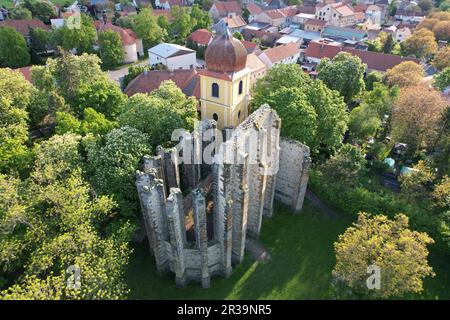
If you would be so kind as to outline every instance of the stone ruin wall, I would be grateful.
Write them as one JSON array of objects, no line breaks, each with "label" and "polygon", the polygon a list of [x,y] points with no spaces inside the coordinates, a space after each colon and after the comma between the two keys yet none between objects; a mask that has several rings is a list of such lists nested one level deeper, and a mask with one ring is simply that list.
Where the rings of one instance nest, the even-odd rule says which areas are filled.
[{"label": "stone ruin wall", "polygon": [[[175,272],[177,286],[184,286],[190,281],[196,281],[206,288],[210,286],[210,277],[216,275],[227,277],[231,274],[232,266],[239,264],[244,256],[246,237],[259,238],[263,216],[271,217],[273,213],[273,203],[274,199],[291,207],[294,212],[299,212],[302,206],[307,184],[310,161],[309,148],[296,141],[280,138],[280,130],[281,122],[277,113],[265,104],[238,126],[221,146],[215,157],[216,161],[213,165],[179,164],[173,155],[177,149],[166,149],[158,148],[158,155],[153,157],[145,156],[143,170],[137,172],[136,184],[140,200],[146,230],[151,250],[155,258],[156,269],[160,272]],[[215,122],[207,120],[202,122],[198,131],[187,137],[188,145],[192,147],[192,157],[200,157],[205,146],[201,142],[206,140],[203,134],[206,129],[215,129]],[[195,240],[192,244],[187,242],[185,222],[188,210],[192,212],[194,220]],[[207,212],[207,195],[213,198],[213,211],[208,216],[212,220],[213,237],[208,240]],[[184,197],[180,189],[182,181],[190,193]],[[201,177],[207,174],[208,178],[202,181]],[[179,174],[181,166],[183,175]],[[257,144],[251,148],[252,143]],[[257,150],[255,155],[252,150]]]}]

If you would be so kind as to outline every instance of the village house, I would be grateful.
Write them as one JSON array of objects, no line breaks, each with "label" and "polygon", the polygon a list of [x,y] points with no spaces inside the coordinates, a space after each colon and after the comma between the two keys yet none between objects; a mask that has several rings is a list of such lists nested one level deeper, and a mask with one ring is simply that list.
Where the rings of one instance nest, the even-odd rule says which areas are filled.
[{"label": "village house", "polygon": [[348,5],[341,2],[336,3],[332,3],[328,4],[324,3],[319,4],[316,8],[316,18],[320,20],[325,21],[330,25],[343,27],[352,26],[364,21],[365,19],[364,13],[360,12],[355,12],[352,7]]},{"label": "village house", "polygon": [[170,10],[175,6],[187,6],[188,4],[189,3],[185,0],[155,0],[155,7],[159,9],[166,10]]},{"label": "village house", "polygon": [[263,9],[258,5],[254,3],[250,3],[247,5],[247,9],[249,13],[248,22],[250,23],[256,20],[257,16],[263,12]]},{"label": "village house", "polygon": [[304,24],[304,29],[305,31],[322,32],[325,27],[327,23],[327,22],[322,20],[316,19],[307,19]]},{"label": "village house", "polygon": [[340,42],[344,42],[348,40],[357,41],[361,41],[367,38],[367,31],[361,30],[354,28],[342,27],[326,25],[322,32],[322,37],[327,38]]},{"label": "village house", "polygon": [[98,34],[108,30],[116,32],[120,37],[122,44],[123,51],[124,57],[123,63],[129,63],[136,62],[140,57],[144,56],[144,52],[142,39],[139,39],[134,32],[130,29],[124,29],[109,22],[99,21],[95,21],[94,24],[96,28]]},{"label": "village house", "polygon": [[368,22],[373,25],[379,25],[381,26],[385,21],[385,16],[384,16],[382,8],[376,5],[369,5],[366,10],[365,12],[365,16]]},{"label": "village house", "polygon": [[220,24],[222,20],[225,24],[228,24],[229,31],[233,33],[236,32],[241,32],[247,25],[247,24],[243,18],[239,15],[237,15],[231,14],[230,16],[222,18],[219,22]]},{"label": "village house", "polygon": [[395,18],[397,21],[401,21],[403,23],[408,23],[417,24],[424,20],[425,16],[423,13],[419,13],[414,11],[409,11],[401,9],[398,9],[395,14]]},{"label": "village house", "polygon": [[243,11],[240,5],[237,1],[229,1],[225,2],[219,1],[215,1],[211,7],[209,11],[210,14],[215,22],[216,22],[221,19],[219,18],[242,15]]},{"label": "village house", "polygon": [[51,28],[50,27],[44,24],[41,20],[37,19],[18,19],[16,20],[12,19],[8,19],[0,22],[0,27],[10,27],[14,29],[18,32],[23,35],[28,45],[29,45],[30,39],[30,30],[36,28],[40,28],[47,31]]},{"label": "village house", "polygon": [[304,23],[305,25],[306,20],[311,19],[315,19],[315,14],[302,13],[298,13],[292,18],[292,22],[299,25],[300,28],[304,28]]},{"label": "village house", "polygon": [[250,85],[251,87],[255,84],[258,79],[263,77],[266,73],[267,71],[267,67],[265,63],[259,58],[257,54],[253,53],[247,55],[247,67],[251,70],[250,79]]},{"label": "village house", "polygon": [[211,41],[213,37],[213,33],[206,29],[198,29],[189,35],[188,40],[194,43],[199,47],[206,47]]},{"label": "village house", "polygon": [[154,67],[158,65],[164,65],[168,70],[187,69],[194,69],[196,66],[196,52],[193,50],[179,45],[168,43],[162,43],[148,49],[149,61],[150,66]]},{"label": "village house", "polygon": [[419,60],[415,58],[404,57],[382,53],[360,50],[339,45],[326,43],[326,41],[311,41],[304,53],[304,60],[308,63],[313,63],[318,64],[324,58],[332,59],[340,52],[347,52],[360,58],[363,63],[367,65],[367,69],[366,72],[377,71],[383,73],[401,63],[407,61],[412,61],[420,64]]},{"label": "village house", "polygon": [[403,27],[397,28],[395,32],[394,33],[394,40],[398,43],[400,43],[404,41],[412,35],[412,32],[410,28],[405,26],[406,27]]},{"label": "village house", "polygon": [[266,65],[269,69],[275,65],[284,64],[297,63],[300,56],[300,50],[297,44],[293,43],[288,43],[288,44],[266,49],[258,56]]}]

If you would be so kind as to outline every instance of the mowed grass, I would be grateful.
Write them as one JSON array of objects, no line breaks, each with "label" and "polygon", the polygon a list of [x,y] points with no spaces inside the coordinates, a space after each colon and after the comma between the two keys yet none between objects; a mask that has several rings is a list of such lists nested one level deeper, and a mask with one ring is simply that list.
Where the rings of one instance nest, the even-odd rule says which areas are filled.
[{"label": "mowed grass", "polygon": [[[344,216],[334,219],[327,217],[315,207],[306,201],[302,213],[297,215],[292,214],[289,210],[283,207],[277,207],[272,219],[264,219],[260,240],[270,252],[272,256],[270,261],[263,263],[253,261],[248,254],[240,265],[234,268],[232,275],[227,279],[219,277],[212,277],[211,289],[202,289],[198,283],[191,283],[187,288],[176,288],[173,274],[159,275],[155,270],[153,259],[149,253],[147,243],[135,248],[126,277],[130,291],[129,299],[333,299],[330,286],[331,272],[335,263],[333,244],[351,223],[351,218]],[[425,292],[419,295],[409,295],[406,299],[450,299],[450,273],[448,266],[450,262],[450,258],[434,252],[430,257],[430,262],[438,276],[425,280]]]}]

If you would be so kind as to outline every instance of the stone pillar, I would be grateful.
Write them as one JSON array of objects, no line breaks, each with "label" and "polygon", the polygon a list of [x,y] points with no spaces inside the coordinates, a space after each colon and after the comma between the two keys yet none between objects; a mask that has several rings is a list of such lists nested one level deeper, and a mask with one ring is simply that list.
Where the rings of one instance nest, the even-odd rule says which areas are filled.
[{"label": "stone pillar", "polygon": [[201,270],[201,283],[203,288],[210,288],[210,277],[208,259],[208,245],[207,226],[206,213],[205,198],[203,192],[199,189],[195,189],[192,191],[193,199],[193,207],[195,228],[196,240],[196,244],[199,251],[200,256]]},{"label": "stone pillar", "polygon": [[[267,177],[264,173],[266,172],[266,165],[261,161],[266,150],[267,142],[266,138],[267,134],[265,128],[256,128],[257,132],[256,157],[256,163],[249,164],[248,177],[249,197],[248,223],[247,228],[248,236],[254,239],[259,237],[261,226],[264,206],[265,202],[264,198],[266,191]],[[249,150],[250,153],[253,150]]]},{"label": "stone pillar", "polygon": [[300,174],[299,189],[296,195],[293,200],[292,208],[295,214],[301,211],[303,205],[308,183],[309,177],[309,171],[311,164],[311,160],[309,156],[309,152],[307,152],[304,156],[302,165],[302,169]]},{"label": "stone pillar", "polygon": [[280,126],[281,122],[280,119],[274,119],[272,114],[270,118],[271,124],[267,137],[267,151],[264,158],[268,166],[266,174],[266,179],[267,181],[266,186],[263,214],[267,217],[272,217],[273,213],[273,205],[275,193],[277,174],[279,166],[279,160],[280,148],[279,144]]},{"label": "stone pillar", "polygon": [[232,260],[233,264],[238,264],[243,261],[245,247],[247,227],[248,211],[248,202],[247,169],[248,155],[243,156],[242,165],[238,165],[234,170],[234,182],[233,189],[234,193],[233,200],[233,215],[232,219],[233,223],[232,230]]},{"label": "stone pillar", "polygon": [[142,211],[149,238],[150,245],[154,254],[156,267],[159,273],[161,272],[169,270],[169,258],[166,249],[165,242],[168,238],[167,225],[165,214],[165,196],[164,187],[162,181],[155,178],[154,172],[145,174],[138,171],[137,176],[136,184],[141,204]]},{"label": "stone pillar", "polygon": [[157,149],[158,154],[161,158],[162,167],[164,174],[164,178],[166,190],[167,195],[170,189],[171,188],[179,188],[180,186],[179,170],[178,165],[178,157],[171,154],[176,152],[176,148],[165,150],[159,145]]},{"label": "stone pillar", "polygon": [[185,254],[184,250],[186,241],[185,220],[182,195],[180,189],[176,188],[170,188],[170,194],[167,200],[166,209],[169,236],[173,261],[173,267],[176,277],[176,282],[177,286],[183,287],[187,284],[186,273],[186,267]]}]

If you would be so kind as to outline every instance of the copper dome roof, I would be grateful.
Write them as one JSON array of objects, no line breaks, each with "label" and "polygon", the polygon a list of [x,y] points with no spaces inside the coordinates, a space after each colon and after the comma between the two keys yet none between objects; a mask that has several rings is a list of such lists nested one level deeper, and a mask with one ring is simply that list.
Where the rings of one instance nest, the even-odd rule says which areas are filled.
[{"label": "copper dome roof", "polygon": [[208,46],[205,53],[206,68],[211,71],[226,73],[231,72],[236,72],[245,68],[247,56],[247,52],[243,44],[238,40],[232,36],[226,25],[221,32],[216,35],[213,40]]}]

